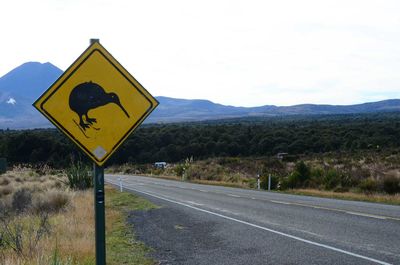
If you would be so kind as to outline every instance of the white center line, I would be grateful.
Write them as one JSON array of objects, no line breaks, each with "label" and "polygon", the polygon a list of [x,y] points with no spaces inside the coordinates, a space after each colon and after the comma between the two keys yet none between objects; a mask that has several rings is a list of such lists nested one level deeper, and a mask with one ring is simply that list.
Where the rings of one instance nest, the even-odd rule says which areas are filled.
[{"label": "white center line", "polygon": [[199,206],[203,206],[204,204],[197,203],[192,201],[187,201],[187,203]]}]

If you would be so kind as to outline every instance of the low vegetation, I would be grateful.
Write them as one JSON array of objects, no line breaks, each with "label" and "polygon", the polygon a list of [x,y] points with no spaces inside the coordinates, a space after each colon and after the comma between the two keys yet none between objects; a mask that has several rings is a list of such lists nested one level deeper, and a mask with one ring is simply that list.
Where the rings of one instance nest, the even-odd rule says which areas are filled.
[{"label": "low vegetation", "polygon": [[[393,113],[381,113],[337,115],[297,116],[245,119],[175,124],[155,124],[142,126],[124,142],[107,163],[109,172],[137,173],[154,175],[196,182],[253,188],[257,186],[256,176],[261,175],[261,187],[266,190],[268,174],[272,175],[272,189],[281,191],[306,190],[314,190],[341,193],[351,192],[365,195],[382,194],[393,196],[399,193],[400,161],[400,112]],[[76,147],[55,129],[19,131],[0,130],[0,157],[6,157],[10,166],[27,162],[35,165],[35,173],[40,175],[44,165],[49,165],[53,168],[68,168],[67,181],[70,189],[77,190],[92,186],[86,173],[91,170],[82,163],[76,163],[70,166],[72,160],[84,161]],[[7,196],[14,191],[14,187],[0,182],[0,196]],[[170,164],[165,170],[151,166],[157,161],[165,161]],[[276,157],[278,153],[285,154],[281,160]]]},{"label": "low vegetation", "polygon": [[308,192],[309,196],[319,194],[339,198],[346,198],[393,203],[400,203],[398,195],[400,191],[400,171],[397,153],[370,152],[366,153],[360,152],[351,155],[339,153],[329,153],[322,157],[312,155],[302,156],[295,161],[273,157],[244,158],[234,157],[212,158],[204,160],[187,159],[179,163],[170,164],[164,169],[156,168],[151,164],[143,165],[125,164],[121,166],[108,167],[108,171],[129,174],[141,174],[165,177],[180,180],[186,180],[198,183],[248,188],[257,188],[257,175],[260,175],[261,189],[268,189],[268,176],[271,175],[271,190],[294,192],[301,190],[303,194]]},{"label": "low vegetation", "polygon": [[[44,264],[65,265],[88,265],[95,264],[94,255],[94,225],[93,190],[81,187],[71,190],[67,175],[61,171],[54,175],[54,171],[47,169],[39,172],[25,167],[17,167],[12,170],[0,176],[0,264],[9,265],[40,265]],[[142,199],[126,193],[120,193],[111,188],[106,188],[106,212],[107,264],[155,264],[152,260],[146,257],[150,249],[134,239],[134,235],[130,227],[125,224],[126,217],[133,209],[147,209],[155,206]]]}]

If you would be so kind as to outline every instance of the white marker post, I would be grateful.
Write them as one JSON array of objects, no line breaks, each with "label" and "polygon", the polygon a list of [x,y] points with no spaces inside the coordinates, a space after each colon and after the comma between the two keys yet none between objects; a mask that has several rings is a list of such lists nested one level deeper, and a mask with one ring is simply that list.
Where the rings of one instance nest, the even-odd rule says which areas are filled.
[{"label": "white marker post", "polygon": [[117,179],[119,180],[120,192],[124,191],[123,190],[122,178],[120,177]]},{"label": "white marker post", "polygon": [[268,179],[268,191],[272,190],[271,189],[271,174],[269,174]]},{"label": "white marker post", "polygon": [[257,178],[257,189],[260,190],[260,176],[258,173]]}]

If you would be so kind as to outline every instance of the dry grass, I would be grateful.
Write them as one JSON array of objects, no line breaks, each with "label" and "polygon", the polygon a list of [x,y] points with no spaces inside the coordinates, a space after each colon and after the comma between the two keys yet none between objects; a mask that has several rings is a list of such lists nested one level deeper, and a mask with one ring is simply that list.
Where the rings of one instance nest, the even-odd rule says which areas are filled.
[{"label": "dry grass", "polygon": [[367,194],[352,192],[339,192],[327,191],[312,189],[297,189],[293,190],[287,190],[283,192],[292,194],[303,195],[322,197],[327,198],[331,198],[347,200],[353,200],[370,202],[379,203],[384,203],[391,204],[400,205],[400,194],[393,195],[374,193],[376,194]]},{"label": "dry grass", "polygon": [[[237,182],[220,181],[214,180],[208,180],[196,179],[193,179],[189,180],[184,180],[191,183],[193,183],[207,185],[219,186],[232,187],[239,188],[248,189],[249,187],[248,183],[244,182],[245,181]],[[155,175],[143,174],[140,176],[145,176],[149,177],[178,181],[182,181],[182,178],[177,176],[169,175]]]},{"label": "dry grass", "polygon": [[[91,191],[85,192],[68,192],[68,195],[72,197],[69,206],[64,211],[50,216],[49,222],[50,224],[50,233],[46,233],[37,243],[34,247],[34,251],[30,252],[24,248],[23,256],[10,250],[4,252],[4,264],[24,265],[27,264],[50,264],[55,251],[58,251],[61,260],[67,264],[94,264],[94,240],[93,195]],[[17,225],[22,224],[31,227],[37,227],[38,223],[38,215],[34,214],[28,214],[21,216],[17,216],[15,220],[10,220],[12,225]],[[31,240],[35,239],[35,235],[29,235],[29,228],[26,228],[23,234],[25,245]]]},{"label": "dry grass", "polygon": [[51,223],[54,228],[52,236],[47,239],[43,247],[46,249],[53,249],[57,247],[61,257],[72,260],[81,264],[89,264],[94,263],[94,221],[93,198],[93,191],[87,191],[83,192],[72,192],[72,204],[67,212],[57,215],[52,218]]},{"label": "dry grass", "polygon": [[[0,176],[0,183],[7,183],[7,185],[0,186],[0,201],[12,207],[15,200],[15,194],[22,190],[27,191],[32,198],[25,213],[12,216],[3,223],[3,230],[6,221],[12,227],[23,226],[21,233],[24,242],[23,253],[18,253],[11,249],[0,249],[0,256],[4,253],[4,260],[0,260],[0,264],[11,264],[15,265],[36,264],[51,264],[52,257],[57,251],[59,257],[62,257],[59,264],[94,264],[94,228],[93,195],[92,191],[82,192],[76,192],[66,189],[64,184],[65,180],[65,176],[61,175],[56,176],[52,175],[41,175],[27,168],[19,167]],[[30,231],[37,231],[40,227],[39,218],[44,215],[49,215],[48,221],[50,229],[49,233],[44,233],[34,246],[34,251],[28,250],[29,242],[36,240],[35,234]]]},{"label": "dry grass", "polygon": [[14,189],[11,185],[6,185],[8,186],[0,186],[0,198],[3,197],[4,197],[13,193]]},{"label": "dry grass", "polygon": [[[33,174],[26,170],[15,170],[0,176],[0,184],[2,179],[6,179],[7,185],[0,185],[0,235],[5,228],[20,229],[17,236],[11,235],[7,247],[2,246],[0,240],[0,265],[39,265],[46,264],[69,265],[95,265],[95,244],[93,190],[81,191],[70,191],[63,183],[62,176],[41,176]],[[148,207],[145,201],[139,198],[131,198],[129,194],[121,195],[113,189],[106,188],[106,197],[112,207],[107,206],[106,215],[106,233],[107,241],[111,240],[112,244],[107,244],[107,264],[153,264],[152,260],[146,258],[147,249],[144,245],[134,240],[132,232],[125,224],[125,213],[127,205],[133,205],[137,208]],[[12,248],[13,238],[18,238],[19,235],[23,246],[19,252]],[[12,207],[17,207],[16,201],[20,204],[29,206],[19,211],[14,211]],[[19,198],[24,194],[30,198],[26,203],[21,203]],[[2,209],[11,209],[12,215],[2,215]],[[35,237],[39,230],[40,238]],[[43,225],[42,220],[46,220],[46,226]]]}]

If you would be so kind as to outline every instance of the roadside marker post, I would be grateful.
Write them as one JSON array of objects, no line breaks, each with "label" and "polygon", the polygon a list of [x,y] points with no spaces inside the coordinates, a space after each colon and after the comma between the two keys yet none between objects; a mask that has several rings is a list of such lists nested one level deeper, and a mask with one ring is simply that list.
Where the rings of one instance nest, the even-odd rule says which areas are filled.
[{"label": "roadside marker post", "polygon": [[271,189],[271,174],[269,174],[268,179],[268,191],[272,190]]},{"label": "roadside marker post", "polygon": [[[138,126],[146,119],[159,103],[104,47],[100,44],[99,39],[91,39],[89,47],[78,58],[32,105],[72,141],[94,162],[93,170],[95,226],[96,265],[106,265],[105,220],[104,164]],[[122,192],[122,179],[119,186]]]},{"label": "roadside marker post", "polygon": [[123,187],[122,178],[120,177],[117,179],[119,180],[120,192],[124,191],[123,190]]},{"label": "roadside marker post", "polygon": [[257,178],[257,189],[260,190],[260,176],[258,173]]}]

